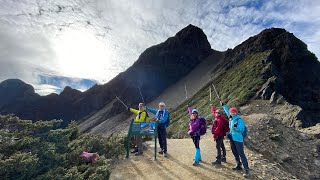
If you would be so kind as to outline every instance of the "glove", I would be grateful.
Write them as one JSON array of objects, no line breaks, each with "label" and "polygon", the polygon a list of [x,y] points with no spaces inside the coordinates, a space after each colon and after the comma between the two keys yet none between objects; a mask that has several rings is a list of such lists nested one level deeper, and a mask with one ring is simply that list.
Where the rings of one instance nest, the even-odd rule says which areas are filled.
[{"label": "glove", "polygon": [[235,129],[236,128],[238,124],[234,124]]},{"label": "glove", "polygon": [[220,100],[220,105],[222,106],[226,105],[221,101]]},{"label": "glove", "polygon": [[128,106],[127,111],[130,111],[130,108]]},{"label": "glove", "polygon": [[187,107],[190,107],[190,104],[188,102]]}]

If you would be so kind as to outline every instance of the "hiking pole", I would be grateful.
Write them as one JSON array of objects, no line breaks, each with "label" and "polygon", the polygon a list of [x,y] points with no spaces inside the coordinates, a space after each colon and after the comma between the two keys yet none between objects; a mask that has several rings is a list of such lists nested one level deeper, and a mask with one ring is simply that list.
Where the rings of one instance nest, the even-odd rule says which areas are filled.
[{"label": "hiking pole", "polygon": [[187,85],[185,83],[185,89],[186,101],[188,98],[187,89]]},{"label": "hiking pole", "polygon": [[212,85],[213,87],[218,99],[219,99],[220,102],[222,102],[220,96],[218,94],[218,92],[217,92],[215,87],[213,83]]},{"label": "hiking pole", "polygon": [[212,93],[211,86],[209,86],[209,91],[210,103],[212,102]]},{"label": "hiking pole", "polygon": [[141,91],[140,87],[138,87],[140,94],[140,95],[142,99],[142,101],[145,107],[145,102]]},{"label": "hiking pole", "polygon": [[128,106],[122,101],[121,100],[117,95],[116,97],[119,101],[120,102],[126,107],[127,110],[128,108]]}]

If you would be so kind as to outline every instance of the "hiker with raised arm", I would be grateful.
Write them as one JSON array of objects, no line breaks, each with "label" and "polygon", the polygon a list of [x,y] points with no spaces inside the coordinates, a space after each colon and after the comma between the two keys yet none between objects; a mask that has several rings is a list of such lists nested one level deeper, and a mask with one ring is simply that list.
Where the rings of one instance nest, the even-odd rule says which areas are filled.
[{"label": "hiker with raised arm", "polygon": [[[135,119],[134,120],[135,123],[149,122],[150,120],[149,116],[144,107],[144,105],[143,103],[139,103],[138,107],[139,109],[137,110],[132,108],[128,108],[129,111],[136,115]],[[135,153],[136,156],[143,154],[142,137],[141,135],[135,135],[134,140],[135,138],[136,144],[135,149],[130,153]]]},{"label": "hiker with raised arm", "polygon": [[169,112],[166,108],[166,106],[164,102],[160,102],[159,105],[159,109],[157,110],[147,107],[146,106],[146,110],[147,110],[155,115],[157,123],[158,123],[157,130],[158,134],[158,138],[161,150],[157,153],[164,155],[162,156],[165,157],[167,156],[167,134],[166,129],[170,124]]},{"label": "hiker with raised arm", "polygon": [[205,134],[206,132],[206,123],[205,119],[199,116],[199,113],[197,109],[191,109],[193,108],[189,105],[187,105],[188,112],[190,116],[189,126],[189,130],[188,133],[191,137],[195,146],[195,152],[194,161],[192,165],[196,166],[198,165],[200,161],[202,161],[200,149],[200,136]]},{"label": "hiker with raised arm", "polygon": [[248,161],[246,156],[244,152],[244,138],[246,137],[247,133],[246,127],[244,122],[238,112],[238,109],[233,107],[229,109],[222,101],[220,101],[221,105],[230,120],[229,125],[230,130],[227,136],[230,140],[230,143],[231,149],[237,163],[237,165],[232,169],[235,170],[242,170],[242,163],[245,170],[244,175],[243,173],[244,178],[249,176],[249,170]]},{"label": "hiker with raised arm", "polygon": [[226,133],[229,132],[229,122],[225,117],[222,110],[218,109],[216,109],[211,103],[211,111],[215,118],[212,123],[212,129],[211,131],[213,135],[214,141],[216,142],[216,146],[217,152],[216,161],[212,162],[213,165],[221,165],[221,162],[226,162],[226,150],[224,144],[224,136],[226,136]]}]

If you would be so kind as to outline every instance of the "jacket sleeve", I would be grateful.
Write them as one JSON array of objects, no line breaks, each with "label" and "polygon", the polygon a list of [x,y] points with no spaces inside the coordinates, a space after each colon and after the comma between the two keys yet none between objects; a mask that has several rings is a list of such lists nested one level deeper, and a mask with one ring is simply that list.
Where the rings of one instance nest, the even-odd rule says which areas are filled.
[{"label": "jacket sleeve", "polygon": [[229,117],[230,117],[229,109],[226,104],[225,106],[224,104],[223,108],[228,118]]},{"label": "jacket sleeve", "polygon": [[147,110],[153,114],[156,115],[157,111],[151,108],[147,107],[146,106],[146,110]]},{"label": "jacket sleeve", "polygon": [[130,107],[130,112],[131,112],[136,115],[138,115],[139,111],[135,109],[131,108]]},{"label": "jacket sleeve", "polygon": [[213,120],[212,123],[211,133],[214,134],[215,130],[216,126],[215,128],[215,120]]},{"label": "jacket sleeve", "polygon": [[242,118],[240,118],[238,119],[238,123],[237,127],[233,127],[233,131],[237,132],[242,133],[244,132],[245,126],[244,122]]},{"label": "jacket sleeve", "polygon": [[212,113],[215,117],[216,119],[217,117],[216,112],[216,108],[213,106],[211,106],[211,109]]},{"label": "jacket sleeve", "polygon": [[166,109],[165,112],[164,117],[161,117],[159,121],[161,122],[159,123],[165,123],[167,120],[169,116],[168,112]]},{"label": "jacket sleeve", "polygon": [[187,110],[188,108],[188,112],[191,117],[192,113],[192,107],[188,107]]}]

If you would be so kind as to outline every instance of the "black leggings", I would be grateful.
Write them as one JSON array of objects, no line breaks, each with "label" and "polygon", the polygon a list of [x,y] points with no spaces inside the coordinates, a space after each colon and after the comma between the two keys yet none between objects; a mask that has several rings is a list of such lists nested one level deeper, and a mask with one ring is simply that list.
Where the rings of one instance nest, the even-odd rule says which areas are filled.
[{"label": "black leggings", "polygon": [[200,147],[200,136],[192,136],[192,139],[195,146],[195,148],[200,149],[199,145]]}]

